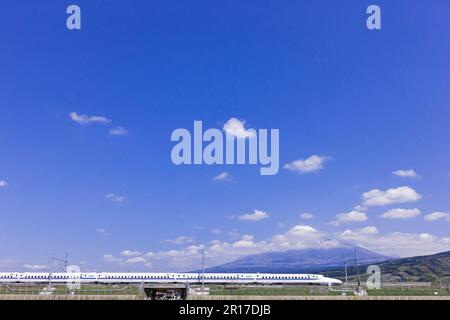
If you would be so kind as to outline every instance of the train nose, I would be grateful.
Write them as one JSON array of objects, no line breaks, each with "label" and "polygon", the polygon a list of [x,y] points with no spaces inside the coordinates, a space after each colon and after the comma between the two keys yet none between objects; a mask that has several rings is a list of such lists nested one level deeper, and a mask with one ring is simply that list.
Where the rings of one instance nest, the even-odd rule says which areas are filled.
[{"label": "train nose", "polygon": [[337,279],[331,278],[326,278],[327,283],[330,285],[342,285],[343,283],[342,281]]}]

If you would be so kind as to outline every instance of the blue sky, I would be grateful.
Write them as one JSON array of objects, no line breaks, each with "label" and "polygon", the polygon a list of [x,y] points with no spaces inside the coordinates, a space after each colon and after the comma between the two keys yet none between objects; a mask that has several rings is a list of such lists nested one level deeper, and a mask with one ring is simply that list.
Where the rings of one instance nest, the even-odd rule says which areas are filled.
[{"label": "blue sky", "polygon": [[[445,0],[427,2],[375,1],[382,9],[382,30],[370,31],[366,28],[366,8],[374,1],[189,1],[79,1],[3,1],[0,7],[0,120],[0,269],[42,269],[51,255],[60,256],[69,251],[71,262],[81,264],[87,269],[116,270],[185,270],[198,265],[200,246],[206,247],[209,264],[221,263],[244,254],[351,242],[387,254],[403,256],[450,250],[450,149],[449,145],[450,85],[450,4]],[[179,128],[192,129],[194,120],[201,120],[206,128],[222,128],[230,118],[245,120],[245,128],[276,128],[280,130],[280,172],[274,176],[259,176],[259,166],[174,166],[170,160],[172,130]],[[77,3],[82,10],[82,30],[70,31],[65,27],[67,5]],[[111,120],[108,124],[96,122],[82,124],[69,117],[71,112],[89,117],[96,116]],[[254,214],[257,209],[267,218],[256,221],[241,220],[239,216]],[[375,189],[369,196],[384,205],[363,205],[363,194]],[[392,173],[399,170],[414,170],[416,177],[401,177]],[[121,126],[127,132],[122,135],[109,135],[110,130]],[[213,178],[226,171],[231,178],[217,181]],[[391,211],[390,218],[379,217],[393,208],[410,211]],[[295,170],[282,168],[297,159]],[[312,219],[301,219],[301,213],[312,213]],[[404,214],[409,218],[392,218]]]}]

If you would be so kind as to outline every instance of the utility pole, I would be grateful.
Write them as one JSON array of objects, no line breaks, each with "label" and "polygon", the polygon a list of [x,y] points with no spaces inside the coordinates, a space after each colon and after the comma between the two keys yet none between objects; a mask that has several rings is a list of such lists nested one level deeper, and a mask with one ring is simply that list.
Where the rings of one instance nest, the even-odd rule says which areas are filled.
[{"label": "utility pole", "polygon": [[348,280],[347,265],[347,258],[344,258],[344,262],[345,274],[345,287],[348,288]]},{"label": "utility pole", "polygon": [[361,283],[359,268],[359,264],[358,263],[356,247],[354,249],[355,262],[355,266],[357,271],[358,287],[358,291],[360,289]]},{"label": "utility pole", "polygon": [[67,259],[69,255],[69,253],[66,253],[64,259],[59,259],[52,256],[50,260],[49,276],[48,279],[49,283],[48,284],[48,291],[51,292],[52,286],[52,276],[53,270],[58,262],[63,263],[63,269],[65,274],[67,271],[68,260]]},{"label": "utility pole", "polygon": [[60,259],[54,258],[53,257],[54,261],[62,262],[63,264],[63,268],[65,274],[67,271],[68,260],[67,259],[69,255],[69,253],[66,253],[64,259]]},{"label": "utility pole", "polygon": [[202,290],[202,294],[204,291],[204,283],[205,267],[205,251],[203,247],[202,252],[202,284],[201,286]]},{"label": "utility pole", "polygon": [[48,292],[51,292],[51,284],[52,272],[54,261],[54,257],[52,256],[50,260],[49,273],[48,282],[49,280],[48,285]]}]

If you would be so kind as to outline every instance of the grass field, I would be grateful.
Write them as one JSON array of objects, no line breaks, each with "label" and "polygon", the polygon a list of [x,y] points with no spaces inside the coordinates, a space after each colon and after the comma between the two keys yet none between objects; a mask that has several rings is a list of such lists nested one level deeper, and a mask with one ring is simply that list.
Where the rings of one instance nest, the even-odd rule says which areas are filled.
[{"label": "grass field", "polygon": [[[52,295],[68,295],[72,294],[81,295],[139,295],[139,288],[136,286],[129,286],[125,285],[117,286],[95,285],[83,286],[78,290],[71,290],[66,286],[62,285],[52,286]],[[41,294],[47,290],[47,286],[39,285],[35,286],[13,285],[8,286],[2,285],[0,288],[0,295],[4,294],[8,294],[25,295]]]},{"label": "grass field", "polygon": [[[283,298],[307,297],[326,298],[345,296],[336,286],[330,290],[327,286],[230,286],[213,285],[215,286],[209,286],[210,298],[214,299],[222,297],[224,299],[228,298],[263,297],[270,298],[274,297]],[[140,290],[138,286],[124,285],[117,286],[97,285],[91,285],[83,286],[78,290],[70,290],[65,286],[53,286],[51,295],[42,294],[48,291],[46,287],[42,285],[36,286],[12,285],[8,286],[2,285],[0,288],[0,299],[16,296],[56,296],[60,297],[69,296],[85,296],[89,299],[94,296],[101,297],[118,297],[138,297]],[[410,288],[390,286],[377,290],[366,290],[369,297],[445,297],[450,298],[450,294],[448,289],[437,287],[418,287]],[[352,290],[344,292],[347,297],[353,296]]]},{"label": "grass field", "polygon": [[[314,286],[306,287],[302,286],[296,287],[242,287],[228,288],[221,286],[216,286],[214,287],[210,287],[210,295],[228,296],[226,295],[235,296],[316,296],[337,296],[342,295],[342,292],[337,290],[333,292],[326,287],[312,287]],[[429,287],[421,288],[394,288],[390,287],[388,288],[384,288],[377,290],[366,290],[369,297],[370,296],[450,296],[450,294],[447,289]],[[346,292],[346,295],[352,295],[352,292]]]}]

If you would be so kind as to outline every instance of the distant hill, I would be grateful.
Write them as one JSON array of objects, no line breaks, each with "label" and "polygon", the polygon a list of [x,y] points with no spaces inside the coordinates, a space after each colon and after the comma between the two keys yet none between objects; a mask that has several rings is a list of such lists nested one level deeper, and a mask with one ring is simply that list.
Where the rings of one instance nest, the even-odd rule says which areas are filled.
[{"label": "distant hill", "polygon": [[[383,281],[420,281],[433,282],[441,280],[442,281],[450,281],[450,251],[431,255],[395,259],[376,264],[380,267]],[[325,269],[321,271],[332,277],[342,277],[342,269],[333,268],[327,270]],[[351,277],[356,275],[356,269],[351,266],[348,270],[348,275]],[[366,277],[365,272],[366,268],[365,266],[361,266],[360,271],[363,281]]]},{"label": "distant hill", "polygon": [[[249,272],[272,273],[293,273],[310,272],[323,269],[342,268],[344,265],[344,259],[353,259],[354,255],[354,247],[348,246],[343,247],[299,250],[291,250],[283,252],[275,252],[252,255],[218,266],[206,269],[207,272]],[[357,246],[357,256],[361,264],[369,264],[388,260],[393,258],[384,256],[363,248]]]}]

